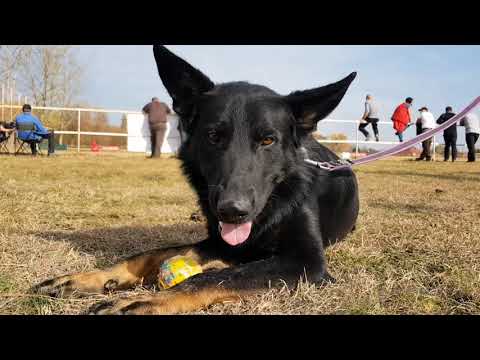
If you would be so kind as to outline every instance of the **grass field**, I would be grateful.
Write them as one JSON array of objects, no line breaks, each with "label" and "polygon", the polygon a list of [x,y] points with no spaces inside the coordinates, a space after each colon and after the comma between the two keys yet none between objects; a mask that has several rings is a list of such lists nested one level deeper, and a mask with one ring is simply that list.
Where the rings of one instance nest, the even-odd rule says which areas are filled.
[{"label": "grass field", "polygon": [[[344,241],[327,250],[328,266],[338,283],[319,288],[304,282],[296,289],[273,289],[238,303],[218,304],[197,313],[204,314],[480,314],[480,163],[420,163],[407,160],[388,160],[356,168],[360,185],[361,207],[357,230]],[[52,158],[0,156],[0,210],[0,314],[80,314],[95,302],[120,294],[102,295],[81,299],[56,299],[28,294],[26,290],[33,284],[54,276],[108,266],[129,255],[153,248],[199,241],[205,236],[204,224],[190,218],[197,209],[195,196],[182,176],[178,161],[173,158],[152,160],[133,155],[85,155],[67,154]],[[139,288],[136,293],[147,291]]]}]

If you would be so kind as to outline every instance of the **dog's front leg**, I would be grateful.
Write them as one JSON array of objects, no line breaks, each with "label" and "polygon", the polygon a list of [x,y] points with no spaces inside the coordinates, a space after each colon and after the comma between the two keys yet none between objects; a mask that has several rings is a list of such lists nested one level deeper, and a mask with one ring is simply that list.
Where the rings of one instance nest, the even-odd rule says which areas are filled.
[{"label": "dog's front leg", "polygon": [[305,266],[293,260],[277,257],[273,257],[269,259],[253,262],[234,267],[199,274],[183,282],[170,290],[150,295],[116,300],[112,302],[101,303],[90,309],[89,314],[130,314],[141,315],[185,313],[207,307],[210,305],[228,300],[238,300],[243,297],[279,283],[286,283],[291,286],[295,285],[305,273]]},{"label": "dog's front leg", "polygon": [[137,285],[149,285],[156,284],[161,263],[172,256],[183,255],[190,257],[198,262],[204,270],[211,268],[219,268],[228,266],[228,264],[210,255],[208,251],[205,251],[203,246],[207,240],[203,242],[192,246],[185,246],[151,251],[131,257],[107,269],[75,274],[67,275],[45,281],[35,286],[31,290],[32,292],[56,297],[66,297],[74,294],[82,296],[93,294],[98,294],[107,293],[116,290],[126,290]]}]

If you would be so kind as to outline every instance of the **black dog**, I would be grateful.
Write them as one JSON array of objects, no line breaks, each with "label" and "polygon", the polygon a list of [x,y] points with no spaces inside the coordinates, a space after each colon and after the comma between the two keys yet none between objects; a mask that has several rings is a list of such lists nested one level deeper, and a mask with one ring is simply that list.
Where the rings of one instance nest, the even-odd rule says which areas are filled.
[{"label": "black dog", "polygon": [[337,107],[356,75],[355,73],[336,83],[310,90],[294,92],[287,96],[282,96],[263,86],[240,82],[215,85],[209,78],[162,46],[154,46],[154,54],[160,76],[173,101],[173,108],[180,117],[183,142],[180,153],[184,171],[198,195],[201,208],[208,222],[209,238],[196,245],[156,251],[136,256],[106,270],[67,276],[45,282],[35,287],[37,291],[53,295],[69,294],[74,291],[88,293],[130,288],[139,282],[155,283],[160,265],[164,260],[178,254],[190,256],[202,265],[204,272],[188,279],[170,290],[144,297],[102,304],[91,310],[95,313],[123,313],[146,314],[170,313],[187,311],[264,288],[279,280],[294,286],[303,275],[311,282],[320,283],[331,280],[326,268],[323,248],[344,238],[354,228],[359,209],[358,190],[355,175],[350,169],[328,173],[307,164],[305,158],[320,161],[338,160],[336,155],[316,142],[311,135],[317,124]]}]

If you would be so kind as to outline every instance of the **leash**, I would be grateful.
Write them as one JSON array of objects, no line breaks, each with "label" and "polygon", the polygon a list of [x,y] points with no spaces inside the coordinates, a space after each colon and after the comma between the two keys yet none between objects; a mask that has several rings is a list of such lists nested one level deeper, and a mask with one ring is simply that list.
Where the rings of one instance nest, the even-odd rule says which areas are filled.
[{"label": "leash", "polygon": [[401,143],[390,148],[353,161],[340,159],[338,160],[323,162],[317,162],[307,158],[303,160],[309,164],[324,170],[331,171],[350,168],[355,165],[361,165],[382,159],[396,154],[428,139],[456,123],[480,104],[480,95],[474,101],[458,114],[437,127],[419,135],[407,141]]}]

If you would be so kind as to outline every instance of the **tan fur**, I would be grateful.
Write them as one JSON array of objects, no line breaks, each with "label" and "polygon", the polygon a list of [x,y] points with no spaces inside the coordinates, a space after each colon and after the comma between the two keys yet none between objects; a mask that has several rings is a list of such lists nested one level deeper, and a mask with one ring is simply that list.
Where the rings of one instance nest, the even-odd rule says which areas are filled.
[{"label": "tan fur", "polygon": [[247,291],[230,290],[214,287],[216,288],[209,288],[190,293],[184,292],[169,291],[149,296],[136,297],[132,299],[120,299],[111,306],[107,306],[94,313],[103,315],[110,314],[150,315],[173,314],[183,313],[201,309],[213,304],[228,301],[240,301],[243,296],[250,295]]},{"label": "tan fur", "polygon": [[211,260],[213,261],[209,261],[202,264],[201,263],[203,272],[204,271],[213,270],[219,270],[227,268],[231,266],[231,265],[221,260]]},{"label": "tan fur", "polygon": [[191,245],[183,247],[152,251],[141,254],[128,259],[105,270],[74,274],[60,277],[43,283],[36,287],[35,291],[40,293],[49,294],[53,293],[57,296],[68,296],[76,294],[81,295],[100,293],[104,293],[117,290],[124,290],[132,288],[138,285],[155,285],[157,281],[160,266],[165,260],[174,256],[181,255],[187,256],[198,262],[202,267],[203,271],[226,268],[230,265],[217,259],[205,259],[200,256]]}]

